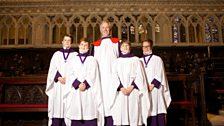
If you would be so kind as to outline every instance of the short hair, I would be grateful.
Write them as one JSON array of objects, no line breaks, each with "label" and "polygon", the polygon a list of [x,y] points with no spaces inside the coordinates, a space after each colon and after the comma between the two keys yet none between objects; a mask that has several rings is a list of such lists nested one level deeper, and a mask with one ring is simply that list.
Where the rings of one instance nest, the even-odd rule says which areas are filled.
[{"label": "short hair", "polygon": [[131,42],[125,39],[121,41],[120,45],[121,45],[125,43],[129,45],[131,48]]},{"label": "short hair", "polygon": [[89,44],[87,45],[90,46],[90,43],[88,39],[84,37],[80,39],[79,44],[83,41]]},{"label": "short hair", "polygon": [[[71,39],[71,43],[73,43],[73,38],[71,34],[64,34],[64,37],[70,37]],[[64,38],[63,37],[63,39],[64,39]]]},{"label": "short hair", "polygon": [[150,45],[150,47],[153,47],[153,41],[151,39],[147,39],[147,40],[142,41],[142,44],[144,42],[148,42]]},{"label": "short hair", "polygon": [[121,45],[125,43],[129,45],[130,51],[132,50],[131,43],[131,42],[125,39],[126,40],[122,40],[120,43],[120,48],[121,46]]},{"label": "short hair", "polygon": [[109,27],[110,30],[111,28],[111,23],[107,20],[103,20],[100,25],[100,29],[103,23],[107,23]]}]

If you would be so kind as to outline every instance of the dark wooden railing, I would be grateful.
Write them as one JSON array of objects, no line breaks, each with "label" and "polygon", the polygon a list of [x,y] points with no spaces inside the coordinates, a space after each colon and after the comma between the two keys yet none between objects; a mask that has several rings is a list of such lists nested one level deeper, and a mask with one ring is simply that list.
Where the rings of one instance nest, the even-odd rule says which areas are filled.
[{"label": "dark wooden railing", "polygon": [[0,77],[0,101],[1,99],[0,106],[0,112],[47,112],[47,96],[45,95],[46,79],[46,75],[41,75],[35,76],[37,75],[33,76],[29,76],[13,77]]}]

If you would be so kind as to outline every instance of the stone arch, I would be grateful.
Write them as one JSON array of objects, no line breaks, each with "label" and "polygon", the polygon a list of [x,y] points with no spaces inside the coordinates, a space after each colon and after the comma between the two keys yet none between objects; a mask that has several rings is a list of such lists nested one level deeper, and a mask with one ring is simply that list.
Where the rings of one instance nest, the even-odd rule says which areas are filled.
[{"label": "stone arch", "polygon": [[206,15],[205,19],[204,17],[204,23],[203,21],[204,27],[204,36],[205,36],[204,38],[205,42],[219,42],[221,38],[220,36],[219,38],[219,35],[221,31],[221,29],[220,24],[221,24],[217,16],[212,14],[208,14],[210,15]]},{"label": "stone arch", "polygon": [[213,14],[209,14],[207,15],[206,15],[204,19],[204,24],[210,17],[214,18],[214,22],[212,22],[218,25],[222,24],[221,23],[220,21],[222,20],[219,20],[217,16]]},{"label": "stone arch", "polygon": [[[125,14],[123,15],[122,15],[120,19],[121,27],[121,37],[122,39],[126,39],[131,42],[136,42],[139,40],[136,40],[135,36],[137,33],[137,29],[138,25],[137,27],[137,22],[133,15],[129,14]],[[134,31],[135,31],[133,35],[131,31],[132,27],[134,27]]]},{"label": "stone arch", "polygon": [[154,31],[155,37],[155,41],[154,39],[155,43],[157,43],[162,45],[166,44],[170,44],[171,43],[171,39],[167,39],[167,38],[171,38],[171,23],[167,15],[163,14],[160,14],[156,16],[154,20],[154,26],[152,27],[155,27],[155,33]]},{"label": "stone arch", "polygon": [[28,15],[22,15],[19,19],[17,23],[18,33],[18,44],[32,44],[33,27],[32,24],[33,26],[33,19]]},{"label": "stone arch", "polygon": [[182,42],[186,42],[187,40],[187,35],[186,37],[187,31],[187,23],[186,19],[181,15],[179,14],[175,14],[171,17],[170,21],[171,19],[171,24],[172,38],[172,42],[175,43]]},{"label": "stone arch", "polygon": [[153,40],[153,30],[152,28],[153,24],[153,20],[151,16],[147,14],[141,14],[137,19],[138,30],[138,34],[137,38],[138,36],[138,41],[140,42],[144,40],[149,39]]},{"label": "stone arch", "polygon": [[204,24],[202,19],[199,15],[195,14],[191,15],[187,18],[187,23],[189,36],[188,36],[189,38],[189,42],[196,43],[194,42],[199,43],[200,43],[204,41],[203,30],[203,25],[204,27],[203,23]]},{"label": "stone arch", "polygon": [[0,21],[0,45],[2,45],[15,44],[16,38],[16,20],[13,16],[9,15],[5,15],[4,17],[3,15]]},{"label": "stone arch", "polygon": [[77,44],[82,37],[84,37],[84,28],[86,25],[87,24],[83,16],[81,15],[73,15],[69,20],[68,25],[69,23],[69,32],[72,36],[73,38],[73,42]]},{"label": "stone arch", "polygon": [[201,17],[199,15],[193,14],[194,15],[190,15],[187,19],[187,23],[189,26],[189,23],[202,25],[203,21]]},{"label": "stone arch", "polygon": [[38,16],[33,18],[34,26],[33,34],[34,36],[33,35],[34,40],[34,44],[38,44],[38,45],[42,44],[46,45],[50,44],[51,39],[50,28],[51,21],[50,21],[49,17],[48,17],[45,15],[40,15]]},{"label": "stone arch", "polygon": [[63,38],[63,36],[68,32],[67,28],[68,30],[68,25],[67,21],[68,22],[66,17],[63,15],[54,15],[56,16],[52,17],[51,27],[52,31],[52,43],[55,44],[60,44]]},{"label": "stone arch", "polygon": [[88,40],[91,40],[89,41],[93,42],[100,38],[100,31],[99,26],[100,28],[100,24],[102,21],[102,17],[101,19],[100,15],[94,14],[92,14],[86,18],[87,25],[86,27],[86,31],[88,32],[86,32]]}]

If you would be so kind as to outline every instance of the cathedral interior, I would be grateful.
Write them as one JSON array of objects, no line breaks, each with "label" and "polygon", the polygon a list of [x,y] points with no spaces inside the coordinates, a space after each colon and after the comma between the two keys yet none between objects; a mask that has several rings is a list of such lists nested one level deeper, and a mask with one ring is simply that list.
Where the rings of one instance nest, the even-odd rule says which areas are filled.
[{"label": "cathedral interior", "polygon": [[[122,40],[126,39],[132,43],[132,53],[138,57],[142,57],[141,42],[150,38],[154,43],[153,53],[160,56],[163,60],[171,91],[171,95],[173,102],[168,109],[167,118],[167,126],[217,126],[210,121],[209,122],[207,114],[220,115],[224,113],[224,6],[224,0],[0,0],[0,126],[10,126],[14,125],[25,126],[47,126],[47,98],[45,94],[46,78],[51,57],[55,51],[61,48],[62,37],[66,34],[71,34],[73,38],[72,48],[78,51],[78,43],[81,38],[85,37],[92,42],[97,40],[101,37],[99,26],[102,21],[107,19],[111,24],[111,36],[119,38]],[[177,86],[172,84],[184,84],[184,86]]]}]

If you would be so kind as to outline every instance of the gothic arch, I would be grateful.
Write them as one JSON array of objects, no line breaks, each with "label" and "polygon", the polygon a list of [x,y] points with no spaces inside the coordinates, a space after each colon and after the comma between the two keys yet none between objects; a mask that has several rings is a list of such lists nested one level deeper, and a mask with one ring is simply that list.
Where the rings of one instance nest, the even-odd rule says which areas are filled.
[{"label": "gothic arch", "polygon": [[2,45],[15,44],[16,32],[15,33],[16,29],[16,20],[13,16],[9,15],[5,16],[2,16],[1,20],[0,21],[0,44]]},{"label": "gothic arch", "polygon": [[[135,36],[137,35],[137,29],[138,31],[137,27],[138,28],[136,20],[133,15],[129,14],[125,14],[123,15],[122,15],[120,19],[121,27],[121,37],[122,39],[126,39],[131,42],[136,42],[138,41]],[[134,29],[134,32],[130,30]]]},{"label": "gothic arch", "polygon": [[212,22],[218,25],[220,25],[220,21],[216,15],[212,14],[209,14],[205,16],[204,23],[208,20],[210,19],[208,18],[214,18],[214,22]]},{"label": "gothic arch", "polygon": [[27,44],[32,44],[33,27],[32,24],[33,26],[33,19],[28,15],[22,15],[19,19],[17,23],[17,28],[15,28],[19,30],[16,31],[18,35],[18,44],[22,44],[20,45]]},{"label": "gothic arch", "polygon": [[195,15],[190,15],[187,20],[188,33],[189,33],[188,37],[189,39],[188,41],[192,43],[202,43],[204,39],[203,30],[203,28],[204,24],[202,19],[199,15],[193,14]]},{"label": "gothic arch", "polygon": [[153,21],[152,17],[147,14],[141,14],[137,19],[138,33],[138,37],[137,35],[138,39],[138,42],[140,42],[144,40],[149,39],[153,40],[153,31],[152,27],[153,25]]},{"label": "gothic arch", "polygon": [[69,26],[74,25],[78,26],[78,25],[82,24],[86,24],[86,22],[84,18],[85,17],[83,17],[80,15],[74,15],[69,19],[68,23],[69,21]]},{"label": "gothic arch", "polygon": [[68,25],[69,23],[69,32],[72,36],[73,37],[73,41],[76,45],[83,36],[84,38],[84,28],[87,24],[83,16],[81,15],[73,15],[69,20]]},{"label": "gothic arch", "polygon": [[60,44],[62,40],[64,35],[67,33],[68,33],[68,22],[65,16],[63,15],[56,15],[56,16],[52,18],[51,27],[53,37],[52,38],[52,43],[55,44]]},{"label": "gothic arch", "polygon": [[171,18],[171,22],[175,21],[175,18],[178,17],[181,19],[181,23],[183,23],[186,27],[187,20],[182,16],[184,15],[178,14],[174,14]]},{"label": "gothic arch", "polygon": [[205,31],[204,32],[205,36],[204,34],[205,38],[205,42],[219,42],[221,38],[221,35],[219,38],[219,34],[221,31],[220,23],[221,24],[217,16],[213,15],[214,14],[210,14],[206,16],[203,23],[204,23],[204,27]]},{"label": "gothic arch", "polygon": [[172,37],[172,41],[173,43],[186,42],[187,40],[186,36],[187,32],[187,22],[186,20],[182,15],[178,14],[174,14],[171,18],[171,25]]},{"label": "gothic arch", "polygon": [[33,32],[33,36],[34,34],[33,39],[35,40],[33,40],[35,44],[40,44],[38,45],[42,44],[45,45],[43,44],[47,45],[50,44],[51,39],[50,28],[51,21],[50,21],[49,17],[48,17],[45,15],[40,15],[38,16],[33,18],[34,27]]},{"label": "gothic arch", "polygon": [[171,23],[167,15],[163,14],[160,14],[156,16],[154,20],[154,24],[153,28],[154,26],[156,29],[160,29],[159,30],[155,30],[154,35],[155,33],[155,43],[162,44],[164,44],[171,43],[171,39],[167,39],[167,38],[171,38]]},{"label": "gothic arch", "polygon": [[119,20],[117,16],[113,14],[108,14],[102,19],[105,20],[106,20],[110,22],[112,26],[114,24],[119,24]]},{"label": "gothic arch", "polygon": [[100,24],[102,21],[102,17],[101,19],[100,15],[94,14],[90,15],[89,15],[86,20],[86,21],[88,25],[86,26],[87,36],[88,40],[90,40],[92,42],[97,40],[98,38],[99,40],[100,34]]},{"label": "gothic arch", "polygon": [[198,15],[190,15],[187,19],[187,23],[189,26],[189,23],[202,25],[203,21],[201,17]]}]

